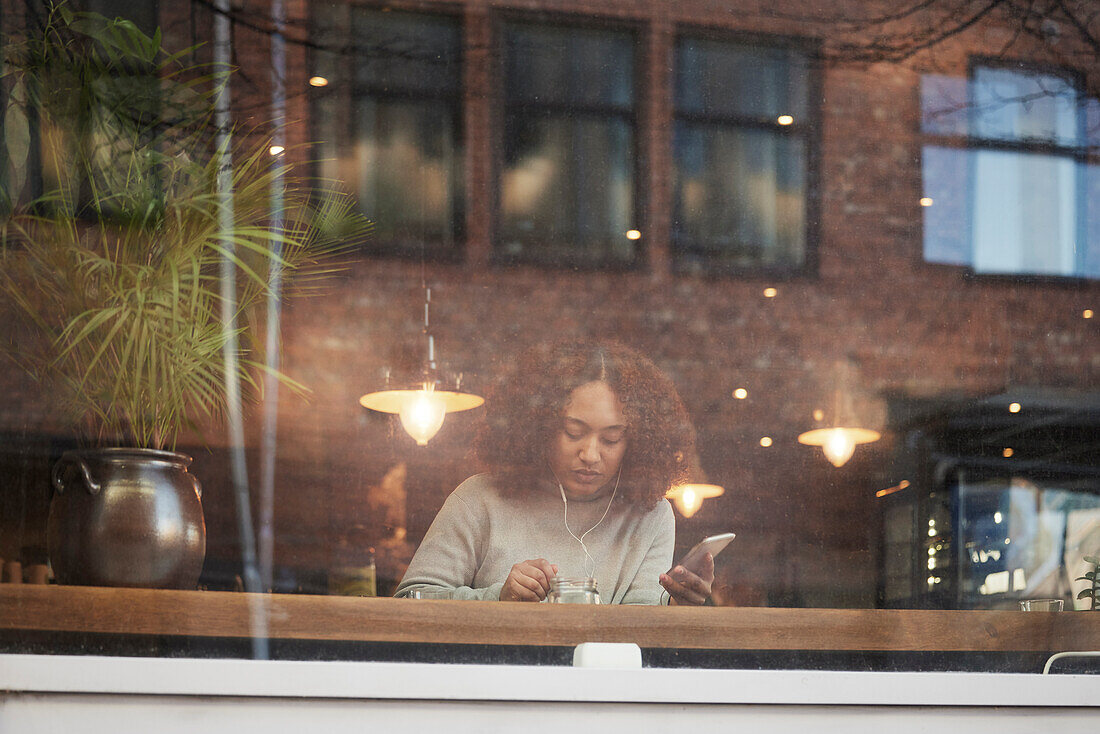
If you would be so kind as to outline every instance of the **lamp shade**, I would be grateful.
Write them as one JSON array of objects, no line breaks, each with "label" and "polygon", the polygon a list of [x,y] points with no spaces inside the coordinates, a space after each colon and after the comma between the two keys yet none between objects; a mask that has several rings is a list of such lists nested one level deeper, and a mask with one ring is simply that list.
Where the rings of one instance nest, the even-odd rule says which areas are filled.
[{"label": "lamp shade", "polygon": [[703,500],[720,496],[724,493],[724,488],[718,485],[697,483],[687,483],[672,487],[666,494],[667,498],[671,500],[684,518],[691,518],[701,507]]},{"label": "lamp shade", "polygon": [[882,436],[879,432],[869,429],[849,427],[831,427],[811,430],[798,435],[798,441],[804,445],[820,446],[827,459],[836,467],[844,465],[853,455],[856,445],[877,441]]},{"label": "lamp shade", "polygon": [[360,404],[369,409],[398,415],[404,429],[420,446],[425,446],[438,432],[443,424],[446,414],[475,408],[485,403],[483,398],[473,394],[439,390],[435,390],[433,383],[425,382],[420,389],[392,390],[369,393],[360,397]]}]

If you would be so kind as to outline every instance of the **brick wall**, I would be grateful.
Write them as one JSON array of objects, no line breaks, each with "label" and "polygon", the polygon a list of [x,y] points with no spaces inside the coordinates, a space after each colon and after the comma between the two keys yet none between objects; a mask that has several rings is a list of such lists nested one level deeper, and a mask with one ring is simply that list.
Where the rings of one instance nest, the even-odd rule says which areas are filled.
[{"label": "brick wall", "polygon": [[[1096,322],[1081,319],[1081,311],[1100,302],[1097,282],[1066,284],[971,278],[961,268],[924,264],[921,253],[919,74],[926,71],[965,75],[967,54],[988,50],[1006,32],[991,22],[901,64],[825,64],[820,87],[820,219],[816,272],[779,282],[753,277],[673,276],[668,271],[671,71],[672,30],[682,24],[758,32],[814,36],[823,28],[781,19],[761,9],[770,3],[704,1],[500,2],[457,0],[450,2],[393,4],[459,12],[465,20],[467,244],[463,263],[428,265],[437,346],[444,362],[483,388],[513,354],[531,344],[569,333],[617,339],[649,355],[674,378],[698,427],[701,464],[711,481],[728,489],[692,519],[677,518],[681,550],[706,533],[733,529],[739,536],[718,569],[727,600],[747,604],[870,605],[875,592],[876,490],[902,480],[891,467],[895,436],[858,449],[854,458],[839,470],[796,440],[827,395],[829,369],[849,355],[860,365],[861,386],[872,394],[922,397],[997,393],[1028,384],[1095,390],[1100,369]],[[551,9],[637,22],[644,49],[641,143],[646,207],[646,265],[635,273],[489,267],[492,201],[492,133],[496,111],[491,81],[492,21],[497,11]],[[385,368],[416,363],[421,299],[419,262],[362,258],[334,282],[325,296],[291,303],[284,311],[285,370],[314,390],[308,403],[282,393],[275,528],[277,563],[298,568],[326,568],[352,526],[375,522],[367,494],[396,463],[406,462],[410,540],[418,540],[448,492],[474,469],[466,454],[477,411],[451,416],[429,447],[417,449],[392,418],[360,409],[357,397],[381,386]],[[204,498],[214,559],[235,556],[235,512],[227,485],[212,468]],[[294,46],[288,83],[292,142],[309,141],[306,51]],[[262,100],[267,48],[265,37],[237,28],[237,61],[250,75],[240,102]],[[1033,56],[1040,51],[1023,42],[1009,53]],[[291,17],[302,17],[306,2],[290,4]],[[248,117],[261,123],[262,106],[251,106]],[[735,400],[730,391],[747,387],[749,399]],[[10,422],[22,419],[10,407],[0,414]],[[767,285],[779,289],[776,298],[763,297]],[[833,10],[875,6],[848,2]],[[769,449],[758,442],[765,434],[775,441]]]}]

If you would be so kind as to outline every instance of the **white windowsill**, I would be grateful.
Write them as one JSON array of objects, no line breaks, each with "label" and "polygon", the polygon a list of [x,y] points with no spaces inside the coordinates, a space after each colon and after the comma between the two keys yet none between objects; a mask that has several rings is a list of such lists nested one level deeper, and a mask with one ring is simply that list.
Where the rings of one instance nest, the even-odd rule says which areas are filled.
[{"label": "white windowsill", "polygon": [[1097,676],[977,673],[885,673],[879,672],[650,669],[630,670],[582,669],[570,667],[314,661],[270,661],[34,655],[0,655],[0,690],[10,693],[136,694],[173,696],[244,697],[385,700],[591,702],[699,704],[804,704],[855,706],[956,706],[1075,707],[1100,706],[1096,693]]}]

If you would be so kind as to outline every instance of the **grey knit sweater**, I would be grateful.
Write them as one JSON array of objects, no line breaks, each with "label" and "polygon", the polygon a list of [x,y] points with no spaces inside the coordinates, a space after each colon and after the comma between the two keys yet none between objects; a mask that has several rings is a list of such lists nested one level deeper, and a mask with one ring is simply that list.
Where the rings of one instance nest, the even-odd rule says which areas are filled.
[{"label": "grey knit sweater", "polygon": [[[452,599],[497,600],[513,564],[541,557],[558,566],[562,577],[585,577],[584,553],[579,543],[566,531],[563,501],[556,483],[540,482],[526,491],[503,493],[491,475],[477,474],[464,482],[450,494],[428,530],[394,596],[404,596],[414,589],[450,589]],[[658,576],[671,568],[674,548],[675,521],[670,504],[664,499],[651,509],[635,508],[617,497],[603,522],[583,539],[595,563],[595,576],[603,604],[661,604],[663,595]],[[593,497],[568,500],[569,529],[579,537],[599,520],[607,505],[612,489],[610,485]]]}]

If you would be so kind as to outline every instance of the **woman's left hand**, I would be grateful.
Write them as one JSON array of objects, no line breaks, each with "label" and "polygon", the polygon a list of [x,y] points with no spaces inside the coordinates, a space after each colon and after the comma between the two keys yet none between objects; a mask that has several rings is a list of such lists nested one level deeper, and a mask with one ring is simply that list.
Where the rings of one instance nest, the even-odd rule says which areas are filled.
[{"label": "woman's left hand", "polygon": [[710,595],[714,578],[714,563],[712,554],[707,553],[702,560],[701,567],[694,572],[680,565],[675,566],[667,573],[660,575],[659,580],[662,585],[670,595],[670,604],[687,605],[702,605]]}]

